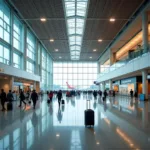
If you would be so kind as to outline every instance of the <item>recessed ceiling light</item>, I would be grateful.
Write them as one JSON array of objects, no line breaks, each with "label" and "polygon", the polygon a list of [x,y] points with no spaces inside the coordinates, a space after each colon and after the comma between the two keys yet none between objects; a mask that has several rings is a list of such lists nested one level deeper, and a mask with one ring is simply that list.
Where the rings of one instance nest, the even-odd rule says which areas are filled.
[{"label": "recessed ceiling light", "polygon": [[54,42],[54,39],[50,39],[50,42]]},{"label": "recessed ceiling light", "polygon": [[40,20],[43,22],[47,21],[46,20],[46,18],[41,18]]},{"label": "recessed ceiling light", "polygon": [[59,58],[61,59],[63,57],[60,56]]},{"label": "recessed ceiling light", "polygon": [[98,50],[97,49],[93,49],[94,52]]},{"label": "recessed ceiling light", "polygon": [[102,42],[103,40],[102,39],[98,39],[98,42]]},{"label": "recessed ceiling light", "polygon": [[91,59],[92,59],[92,57],[88,57]]},{"label": "recessed ceiling light", "polygon": [[61,135],[57,134],[56,133],[56,137],[59,137]]},{"label": "recessed ceiling light", "polygon": [[115,18],[110,18],[109,21],[111,22],[115,22]]},{"label": "recessed ceiling light", "polygon": [[55,51],[58,51],[58,49],[55,49]]},{"label": "recessed ceiling light", "polygon": [[99,145],[101,143],[98,142],[95,144]]}]

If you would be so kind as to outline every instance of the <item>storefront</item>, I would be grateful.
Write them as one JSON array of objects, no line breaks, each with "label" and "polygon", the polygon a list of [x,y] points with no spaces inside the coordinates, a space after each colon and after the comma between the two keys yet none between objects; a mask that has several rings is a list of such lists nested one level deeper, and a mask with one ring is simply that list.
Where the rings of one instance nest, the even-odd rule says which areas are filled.
[{"label": "storefront", "polygon": [[113,90],[116,92],[120,91],[119,90],[120,80],[116,81],[113,81]]},{"label": "storefront", "polygon": [[139,95],[141,92],[142,94],[142,77],[141,76],[137,76],[137,77],[128,78],[120,80],[119,93],[123,95],[129,95],[130,93],[131,88],[134,92],[137,91]]}]

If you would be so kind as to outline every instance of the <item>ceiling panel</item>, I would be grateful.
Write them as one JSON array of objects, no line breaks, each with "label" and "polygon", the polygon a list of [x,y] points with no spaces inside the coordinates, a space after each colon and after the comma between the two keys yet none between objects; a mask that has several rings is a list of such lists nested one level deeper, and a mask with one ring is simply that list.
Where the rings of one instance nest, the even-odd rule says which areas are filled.
[{"label": "ceiling panel", "polygon": [[[87,61],[91,60],[93,61],[97,61],[99,57],[106,48],[114,39],[119,32],[124,26],[128,20],[139,7],[145,0],[90,0],[90,2],[87,15],[87,19],[85,27],[85,33],[84,31],[83,41],[80,58],[80,61]],[[39,38],[45,46],[49,51],[54,59],[55,60],[60,60],[59,56],[62,56],[61,60],[66,60],[64,61],[70,60],[70,54],[67,33],[66,24],[64,12],[63,7],[63,0],[12,0],[12,1],[23,17],[28,22]],[[53,18],[53,20],[48,20],[44,23],[38,20],[42,17]],[[108,19],[111,17],[115,17],[117,19],[115,23],[110,23]],[[52,43],[48,42],[50,38],[54,38],[55,41]],[[102,38],[104,40],[101,43],[97,42],[98,38]],[[55,49],[59,49],[59,51],[55,53]],[[93,53],[93,49],[97,49],[97,51]],[[92,59],[88,58],[92,56]]]}]

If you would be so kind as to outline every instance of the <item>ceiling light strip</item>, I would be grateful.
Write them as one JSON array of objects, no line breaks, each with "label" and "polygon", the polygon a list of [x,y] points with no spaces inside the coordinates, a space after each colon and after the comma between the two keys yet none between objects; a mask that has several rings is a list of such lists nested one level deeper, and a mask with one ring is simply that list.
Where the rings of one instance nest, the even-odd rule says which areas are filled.
[{"label": "ceiling light strip", "polygon": [[86,18],[87,13],[88,1],[90,0],[62,0],[64,1],[64,5],[66,17],[67,28],[68,34],[69,44],[70,50],[71,60],[79,60],[80,58],[81,47],[82,43],[84,30]]}]

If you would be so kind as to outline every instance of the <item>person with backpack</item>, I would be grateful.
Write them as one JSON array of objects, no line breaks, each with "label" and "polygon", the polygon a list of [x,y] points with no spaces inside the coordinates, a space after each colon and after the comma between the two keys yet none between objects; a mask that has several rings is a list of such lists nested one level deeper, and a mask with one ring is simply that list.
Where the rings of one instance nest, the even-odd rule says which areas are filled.
[{"label": "person with backpack", "polygon": [[23,106],[22,105],[22,101],[24,104],[26,108],[25,96],[24,93],[22,89],[20,89],[20,94],[19,99],[20,97],[20,103],[19,107]]}]

